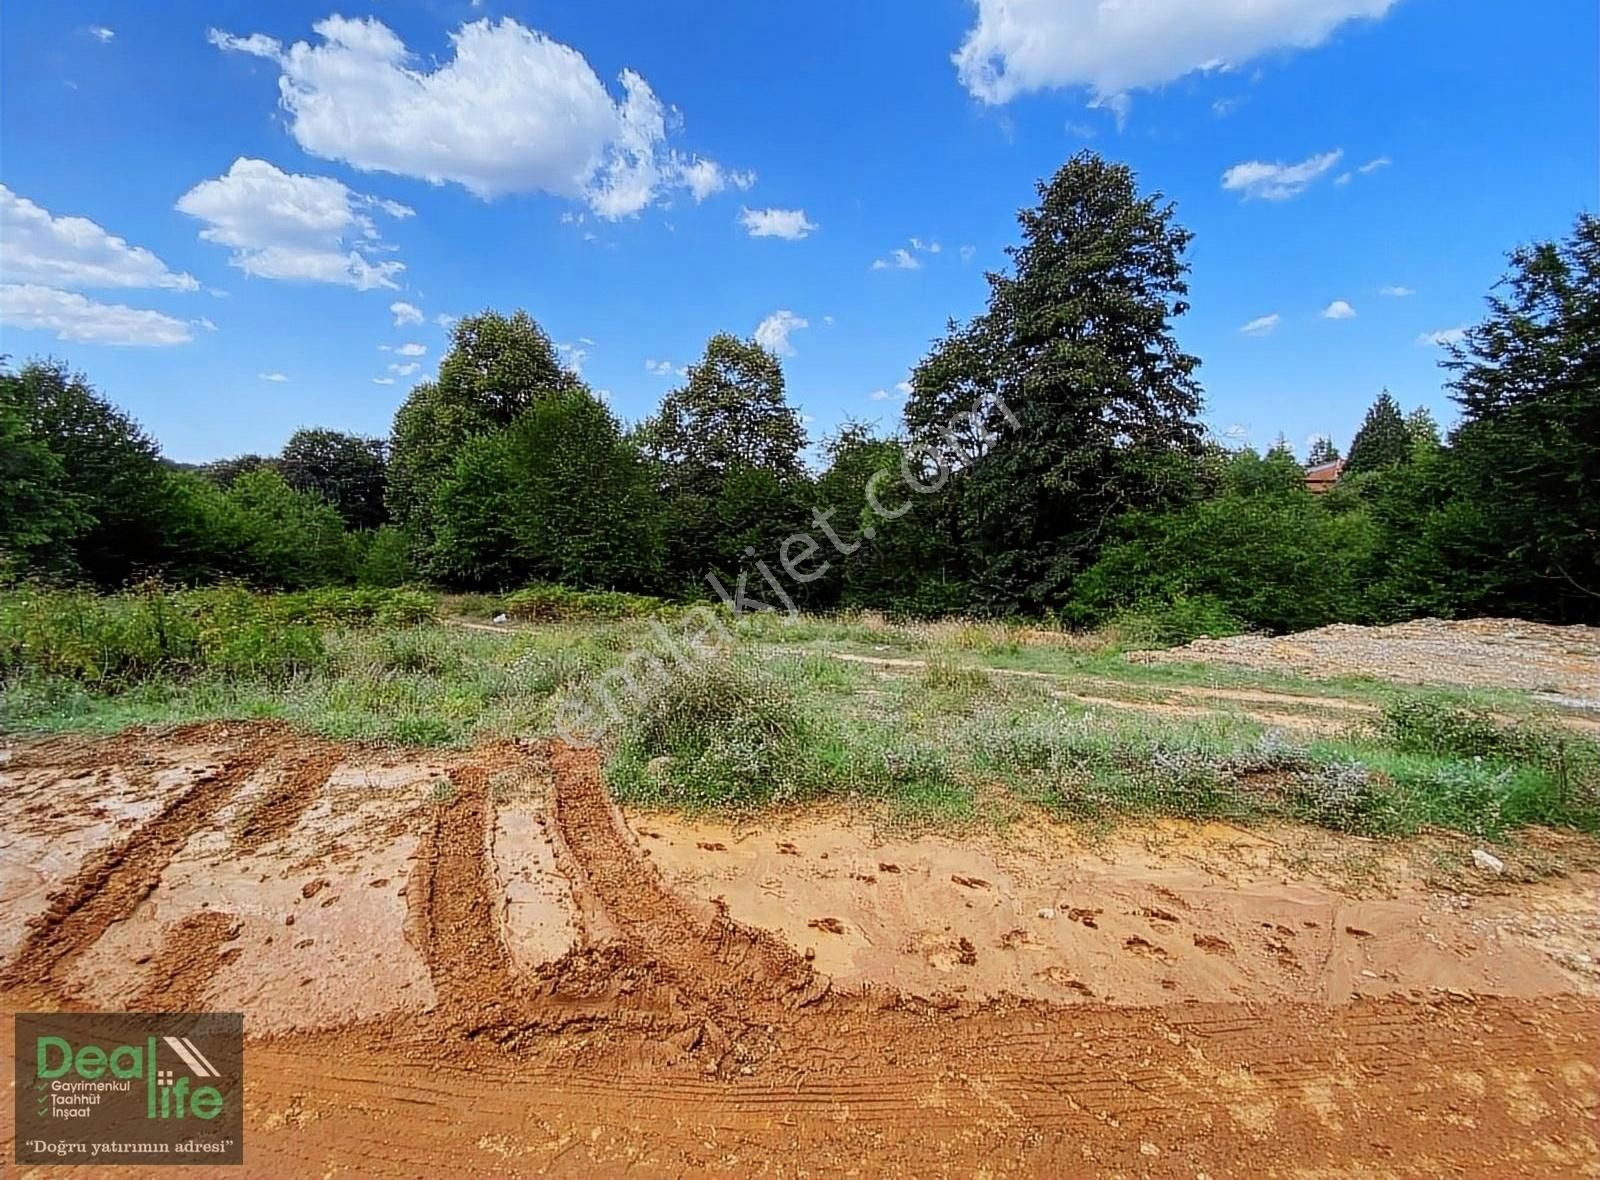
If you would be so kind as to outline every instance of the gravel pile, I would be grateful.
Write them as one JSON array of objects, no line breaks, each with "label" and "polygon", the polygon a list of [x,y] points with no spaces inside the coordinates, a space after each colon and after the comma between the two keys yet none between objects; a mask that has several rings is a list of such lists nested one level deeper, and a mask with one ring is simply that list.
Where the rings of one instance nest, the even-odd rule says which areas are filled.
[{"label": "gravel pile", "polygon": [[1281,637],[1246,636],[1198,640],[1180,648],[1132,653],[1127,657],[1134,662],[1218,663],[1287,672],[1322,679],[1356,674],[1407,683],[1465,687],[1503,688],[1533,693],[1567,707],[1600,710],[1600,628],[1581,626],[1560,627],[1505,619],[1454,621],[1424,619],[1381,628],[1339,624]]}]

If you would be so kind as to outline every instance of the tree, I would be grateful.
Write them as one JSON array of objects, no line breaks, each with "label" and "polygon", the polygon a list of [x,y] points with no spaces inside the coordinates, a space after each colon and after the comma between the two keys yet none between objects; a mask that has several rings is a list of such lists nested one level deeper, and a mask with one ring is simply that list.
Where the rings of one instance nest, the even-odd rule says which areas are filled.
[{"label": "tree", "polygon": [[1202,434],[1196,358],[1180,350],[1171,323],[1188,310],[1185,250],[1191,238],[1159,195],[1139,196],[1132,171],[1084,151],[1038,187],[1039,204],[1018,214],[1023,243],[1009,249],[1013,274],[990,274],[988,309],[966,328],[953,328],[915,372],[906,414],[914,446],[939,447],[954,414],[977,411],[966,423],[971,434],[986,441],[956,462],[959,542],[969,551],[982,595],[992,610],[1041,610],[1061,602],[1076,574],[1092,562],[1112,520],[1121,512],[1185,502],[1195,494]]},{"label": "tree", "polygon": [[1450,349],[1444,366],[1454,374],[1450,387],[1464,417],[1451,442],[1462,497],[1474,506],[1465,516],[1479,523],[1494,542],[1495,559],[1488,571],[1487,602],[1498,609],[1562,621],[1600,620],[1600,340],[1600,219],[1583,213],[1568,238],[1521,247],[1510,254],[1511,270],[1488,298],[1489,316]]},{"label": "tree", "polygon": [[806,437],[797,412],[786,402],[784,378],[778,358],[758,343],[719,333],[708,341],[702,360],[690,366],[685,384],[667,394],[658,412],[641,426],[637,439],[654,465],[665,508],[667,579],[677,591],[704,593],[706,575],[713,572],[727,584],[749,560],[748,548],[765,558],[786,536],[804,526],[808,486],[799,454]]},{"label": "tree", "polygon": [[159,566],[167,555],[166,538],[170,507],[167,497],[167,472],[161,462],[157,444],[137,423],[97,394],[81,375],[73,374],[61,363],[33,361],[16,372],[0,371],[0,388],[14,422],[20,420],[27,437],[49,449],[59,468],[60,484],[72,490],[82,515],[71,541],[74,562],[84,574],[104,585],[117,584],[140,570]]},{"label": "tree", "polygon": [[222,489],[229,489],[238,477],[263,468],[277,469],[278,459],[253,453],[247,453],[232,457],[213,461],[198,466],[198,473]]},{"label": "tree", "polygon": [[1351,444],[1347,473],[1351,475],[1380,470],[1405,462],[1409,456],[1411,443],[1405,420],[1398,404],[1388,390],[1384,389],[1369,409]]},{"label": "tree", "polygon": [[456,468],[440,493],[439,562],[452,581],[469,586],[502,586],[538,580],[577,586],[636,589],[653,588],[660,576],[661,544],[656,503],[647,468],[606,407],[584,389],[542,397],[503,430],[471,440],[458,454]]},{"label": "tree", "polygon": [[0,379],[0,578],[24,571],[69,572],[75,565],[71,542],[90,524],[79,497],[67,485],[63,463],[44,441],[35,434],[19,403],[13,399],[14,389],[10,379]]},{"label": "tree", "polygon": [[1312,467],[1328,464],[1338,461],[1341,457],[1339,449],[1334,443],[1331,438],[1325,435],[1319,435],[1313,441],[1309,449],[1307,460],[1307,466]]},{"label": "tree", "polygon": [[800,474],[799,452],[805,443],[805,433],[796,411],[786,403],[783,372],[777,357],[754,340],[743,341],[725,332],[711,337],[701,360],[689,366],[686,383],[668,393],[643,434],[654,457],[695,477],[719,478],[723,473],[743,466],[765,470],[781,478]]},{"label": "tree", "polygon": [[331,584],[346,580],[351,572],[349,543],[341,517],[326,501],[313,493],[295,491],[277,471],[263,468],[240,476],[226,494],[231,516],[225,527],[236,531],[240,546],[235,572],[259,585],[295,589]]},{"label": "tree", "polygon": [[420,383],[397,411],[392,429],[386,503],[392,519],[410,536],[414,561],[424,573],[449,565],[448,556],[439,552],[438,524],[439,494],[454,470],[459,452],[471,439],[503,428],[541,397],[581,388],[579,378],[562,366],[550,337],[521,310],[508,317],[492,312],[463,318],[454,325],[452,347],[441,363],[437,381]]},{"label": "tree", "polygon": [[296,490],[316,493],[334,507],[350,529],[373,529],[387,521],[384,499],[386,479],[387,447],[383,441],[326,429],[298,429],[286,444],[276,466],[288,484]]}]

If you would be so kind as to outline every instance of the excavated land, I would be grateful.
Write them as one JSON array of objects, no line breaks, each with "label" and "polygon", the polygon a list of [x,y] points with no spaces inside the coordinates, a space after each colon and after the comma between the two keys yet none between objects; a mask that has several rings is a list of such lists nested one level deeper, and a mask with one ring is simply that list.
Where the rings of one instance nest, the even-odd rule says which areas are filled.
[{"label": "excavated land", "polygon": [[[1041,819],[1000,835],[881,830],[869,816],[822,809],[739,824],[620,812],[606,796],[596,753],[545,742],[422,754],[335,744],[265,723],[203,725],[103,739],[25,739],[0,755],[0,1008],[15,1011],[208,1009],[246,1014],[246,1176],[768,1175],[1290,1176],[1592,1176],[1600,1166],[1600,982],[1596,874],[1514,875],[1445,887],[1394,848],[1326,836],[1311,857],[1294,830],[1163,824],[1094,839]],[[1364,885],[1330,867],[1362,860]],[[73,1175],[55,1165],[18,1174]]]}]

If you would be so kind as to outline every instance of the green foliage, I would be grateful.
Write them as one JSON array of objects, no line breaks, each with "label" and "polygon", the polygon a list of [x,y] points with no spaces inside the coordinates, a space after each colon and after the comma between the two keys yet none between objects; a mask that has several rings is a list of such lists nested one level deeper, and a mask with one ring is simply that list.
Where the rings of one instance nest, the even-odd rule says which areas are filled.
[{"label": "green foliage", "polygon": [[28,587],[0,594],[0,671],[4,676],[75,681],[101,689],[124,686],[158,676],[189,675],[205,671],[280,681],[322,662],[323,651],[318,631],[274,610],[270,601],[233,587],[176,594],[150,585],[135,591],[109,596]]},{"label": "green foliage", "polygon": [[1386,388],[1369,409],[1352,443],[1346,470],[1351,476],[1369,471],[1379,471],[1405,462],[1411,456],[1412,436],[1398,404]]},{"label": "green foliage", "polygon": [[905,415],[915,442],[942,446],[952,417],[977,411],[960,451],[965,467],[948,492],[960,501],[960,526],[984,600],[1000,612],[1040,611],[1063,600],[1075,575],[1094,561],[1109,516],[1127,510],[1158,510],[1191,498],[1200,446],[1198,359],[1179,349],[1171,322],[1188,311],[1185,252],[1191,238],[1159,195],[1140,196],[1131,170],[1083,151],[1038,188],[1039,204],[1019,212],[1022,244],[1009,248],[1013,274],[991,274],[988,310],[966,327],[954,328],[917,369]]},{"label": "green foliage", "polygon": [[69,489],[63,462],[37,434],[14,394],[10,380],[0,377],[0,578],[26,571],[66,571],[74,565],[72,542],[91,522],[78,497]]},{"label": "green foliage", "polygon": [[230,571],[258,585],[291,588],[316,586],[345,580],[351,571],[351,553],[342,518],[329,504],[313,493],[296,491],[274,470],[263,468],[238,477],[226,494],[229,510],[227,525],[239,550],[237,564]]},{"label": "green foliage", "polygon": [[1300,630],[1338,619],[1364,618],[1364,582],[1377,538],[1371,519],[1359,506],[1309,493],[1291,456],[1279,451],[1262,458],[1247,450],[1234,457],[1225,469],[1221,493],[1176,512],[1159,514],[1131,513],[1123,517],[1097,563],[1080,578],[1075,588],[1073,616],[1081,621],[1097,621],[1125,611],[1179,623],[1187,611],[1191,624],[1229,634],[1241,625],[1277,632]]},{"label": "green foliage", "polygon": [[1111,626],[1124,647],[1135,650],[1180,646],[1202,637],[1216,638],[1239,634],[1248,628],[1224,602],[1207,595],[1194,596],[1180,595],[1166,601],[1149,602],[1120,610],[1111,615]]},{"label": "green foliage", "polygon": [[285,482],[297,491],[314,493],[330,504],[351,530],[372,529],[384,524],[388,516],[383,502],[386,482],[387,447],[382,441],[325,429],[300,429],[289,438],[276,465]]},{"label": "green foliage", "polygon": [[669,605],[657,598],[611,591],[581,591],[558,585],[535,585],[517,591],[504,598],[504,608],[509,617],[518,620],[545,623],[566,623],[660,617],[670,611]]},{"label": "green foliage", "polygon": [[355,562],[356,582],[365,587],[393,588],[401,586],[410,580],[409,544],[404,533],[394,526],[384,525],[370,532],[355,535],[352,542],[358,547]]},{"label": "green foliage", "polygon": [[645,683],[644,691],[627,699],[628,714],[609,767],[610,781],[625,795],[695,808],[767,804],[797,797],[811,785],[805,769],[816,744],[816,728],[778,678],[748,660],[715,658],[682,663]]},{"label": "green foliage", "polygon": [[[33,361],[16,371],[0,368],[0,424],[20,449],[7,463],[17,462],[25,483],[14,492],[16,509],[25,514],[0,526],[42,552],[58,567],[67,564],[65,553],[70,548],[72,566],[103,585],[119,584],[137,571],[158,566],[166,555],[170,507],[166,494],[167,478],[156,443],[129,416],[115,409],[62,363]],[[49,496],[62,488],[71,493],[59,501]]]}]

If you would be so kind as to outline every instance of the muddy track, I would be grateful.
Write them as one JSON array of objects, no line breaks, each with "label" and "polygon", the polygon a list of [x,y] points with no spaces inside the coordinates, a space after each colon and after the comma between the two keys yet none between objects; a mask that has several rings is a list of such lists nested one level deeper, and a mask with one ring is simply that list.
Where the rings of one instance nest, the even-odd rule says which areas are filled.
[{"label": "muddy track", "polygon": [[231,835],[235,852],[254,853],[267,844],[288,834],[312,805],[333,771],[343,759],[341,751],[332,746],[312,752],[286,768],[279,782],[270,788],[241,818]]},{"label": "muddy track", "polygon": [[122,842],[93,856],[54,896],[45,912],[29,922],[29,933],[11,962],[0,973],[0,989],[32,988],[54,998],[62,998],[61,976],[64,968],[95,943],[111,924],[128,918],[159,883],[164,870],[191,837],[232,797],[247,777],[274,754],[280,740],[273,730],[256,730],[237,743],[241,748],[226,756],[218,768],[204,772],[195,783]]},{"label": "muddy track", "polygon": [[[435,1003],[311,1032],[252,1038],[247,1132],[252,1174],[451,1175],[882,1175],[1197,1176],[1335,1175],[1592,1176],[1600,1165],[1594,1130],[1600,1099],[1600,1002],[1567,995],[1536,999],[1394,998],[1343,1005],[1198,1003],[1139,1008],[907,995],[888,989],[839,992],[788,944],[670,888],[607,797],[593,752],[504,743],[455,756],[447,767],[453,789],[403,811],[420,840],[403,902],[407,933],[431,980]],[[0,981],[6,1007],[67,1004],[62,971],[152,892],[173,859],[262,766],[284,764],[281,777],[234,828],[234,839],[258,848],[298,831],[339,751],[269,726],[226,730],[220,765],[68,880]],[[547,786],[546,833],[578,906],[579,945],[550,963],[519,968],[506,939],[494,845],[502,784]],[[239,954],[237,915],[200,909],[172,923],[141,972],[134,1008],[204,1007],[209,983]],[[149,740],[121,739],[95,755],[130,765],[158,748]]]}]

